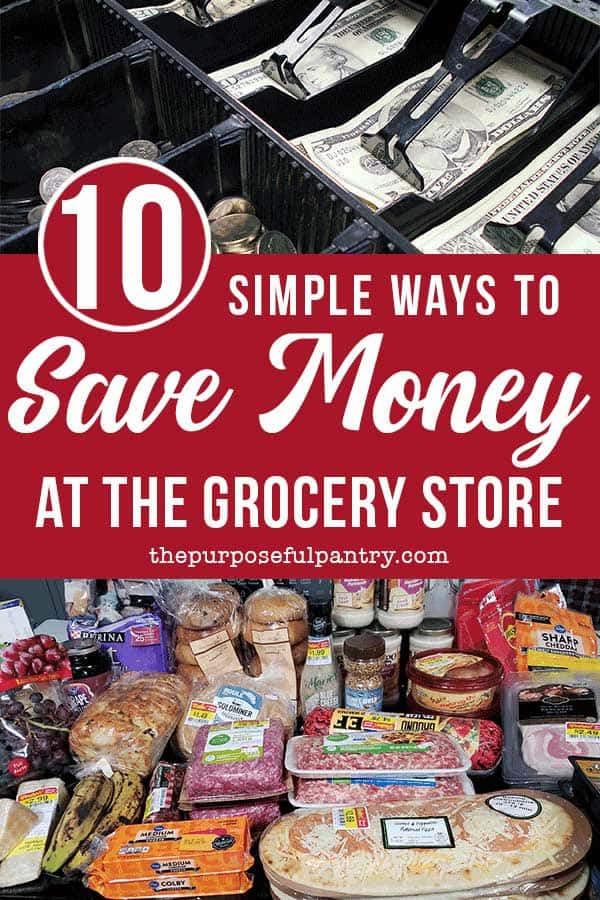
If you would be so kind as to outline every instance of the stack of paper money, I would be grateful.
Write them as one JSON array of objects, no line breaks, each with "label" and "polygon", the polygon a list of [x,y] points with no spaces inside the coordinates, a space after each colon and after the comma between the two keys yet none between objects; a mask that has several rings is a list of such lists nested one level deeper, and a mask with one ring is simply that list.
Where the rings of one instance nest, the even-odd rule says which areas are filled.
[{"label": "stack of paper money", "polygon": [[[296,66],[296,74],[310,96],[399,51],[404,45],[421,18],[420,14],[396,0],[367,0],[345,13],[331,29],[325,34]],[[233,96],[241,98],[267,87],[285,89],[262,71],[261,62],[271,55],[273,48],[251,59],[211,73],[212,77]]]},{"label": "stack of paper money", "polygon": [[178,15],[196,25],[205,25],[226,19],[254,6],[259,5],[268,0],[209,0],[204,9],[204,16],[200,4],[196,7],[188,0],[175,0],[164,5],[147,6],[130,9],[127,11],[140,21],[162,14],[170,13]]},{"label": "stack of paper money", "polygon": [[[424,252],[457,253],[500,253],[484,236],[484,228],[488,221],[512,226],[536,206],[568,176],[591,152],[600,138],[600,106],[597,106],[519,174],[463,212],[418,238],[413,243]],[[557,241],[553,253],[600,253],[600,205],[599,201]],[[591,184],[600,181],[600,165],[590,172],[581,185],[574,188],[561,203],[565,210],[578,201]],[[533,234],[522,252],[527,252],[537,243]]]},{"label": "stack of paper money", "polygon": [[[518,137],[539,122],[564,84],[566,75],[524,50],[518,49],[510,52],[464,87],[408,147],[408,154],[424,178],[425,186],[420,195],[431,201],[445,196]],[[416,190],[361,145],[361,136],[366,132],[377,132],[401,109],[437,69],[438,65],[402,83],[343,125],[309,134],[293,141],[319,168],[374,209],[383,208]],[[489,33],[485,33],[473,44],[472,53],[489,41]]]}]

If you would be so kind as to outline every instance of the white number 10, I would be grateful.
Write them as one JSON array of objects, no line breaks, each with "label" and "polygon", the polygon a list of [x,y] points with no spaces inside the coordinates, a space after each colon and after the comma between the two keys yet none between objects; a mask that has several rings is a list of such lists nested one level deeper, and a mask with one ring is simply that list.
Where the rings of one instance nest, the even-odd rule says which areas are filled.
[{"label": "white number 10", "polygon": [[[182,284],[182,214],[180,202],[175,192],[165,185],[155,184],[143,184],[132,189],[125,198],[121,213],[122,274],[122,288],[128,302],[138,309],[146,311],[158,311],[170,307],[179,297]],[[62,201],[62,214],[76,216],[76,290],[77,298],[76,305],[79,310],[97,310],[98,245],[97,200],[97,186],[85,185],[74,198]],[[161,215],[161,284],[156,290],[148,291],[143,285],[143,210],[149,204],[158,205]]]}]

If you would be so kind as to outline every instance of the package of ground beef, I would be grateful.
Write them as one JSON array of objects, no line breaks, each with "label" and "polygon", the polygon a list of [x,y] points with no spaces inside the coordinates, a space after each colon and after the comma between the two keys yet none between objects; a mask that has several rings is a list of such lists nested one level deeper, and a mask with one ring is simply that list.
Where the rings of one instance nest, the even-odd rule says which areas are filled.
[{"label": "package of ground beef", "polygon": [[245,803],[227,804],[220,807],[205,807],[191,810],[189,814],[190,819],[217,819],[221,817],[246,816],[248,820],[248,824],[253,838],[257,837],[270,824],[280,818],[281,814],[279,801],[271,799],[258,802],[254,801]]},{"label": "package of ground beef", "polygon": [[296,779],[294,793],[289,796],[291,804],[298,807],[323,806],[341,806],[379,802],[391,802],[453,796],[468,795],[475,793],[472,783],[466,775],[441,777],[379,776],[361,775],[363,776],[335,777],[324,779]]},{"label": "package of ground beef", "polygon": [[238,721],[199,727],[184,785],[183,793],[188,803],[252,799],[276,796],[285,792],[287,788],[283,764],[285,737],[283,722],[278,719]]},{"label": "package of ground beef", "polygon": [[325,736],[302,736],[293,738],[288,744],[286,766],[289,772],[300,777],[319,778],[325,775],[352,775],[357,772],[368,770],[373,774],[406,773],[429,775],[457,775],[467,771],[471,762],[467,755],[454,739],[438,732],[419,732],[353,733],[341,732]]}]

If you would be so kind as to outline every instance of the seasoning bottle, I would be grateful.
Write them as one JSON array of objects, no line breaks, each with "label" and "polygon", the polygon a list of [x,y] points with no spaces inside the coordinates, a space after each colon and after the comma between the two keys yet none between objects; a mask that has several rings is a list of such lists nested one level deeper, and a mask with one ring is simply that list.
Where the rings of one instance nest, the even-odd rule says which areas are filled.
[{"label": "seasoning bottle", "polygon": [[383,710],[394,710],[398,708],[400,697],[400,663],[402,639],[402,632],[386,629],[379,622],[375,622],[366,629],[364,633],[375,634],[384,640],[385,648],[385,659],[383,671]]},{"label": "seasoning bottle", "polygon": [[346,639],[344,646],[344,663],[346,671],[345,684],[345,704],[346,708],[378,711],[382,709],[384,688],[383,673],[385,661],[385,643],[382,637],[372,633],[362,633]]},{"label": "seasoning bottle", "polygon": [[305,716],[317,707],[339,707],[341,699],[341,681],[332,646],[331,600],[327,598],[310,599],[307,604],[309,630],[307,654],[300,682],[300,694],[301,714]]},{"label": "seasoning bottle", "polygon": [[412,629],[419,625],[424,617],[425,581],[421,579],[388,579],[385,588],[378,600],[376,615],[381,625],[389,629]]},{"label": "seasoning bottle", "polygon": [[375,584],[374,580],[362,579],[335,579],[333,586],[333,619],[337,625],[346,628],[357,628],[369,626],[374,618],[374,594]]},{"label": "seasoning bottle", "polygon": [[452,648],[454,643],[454,630],[452,621],[448,618],[442,617],[426,617],[416,630],[410,634],[410,651],[411,655],[424,650],[441,649],[445,649]]},{"label": "seasoning bottle", "polygon": [[72,679],[66,683],[65,688],[71,707],[79,712],[98,694],[107,688],[111,680],[112,674],[112,664],[110,654],[99,646],[93,639],[82,638],[64,642],[72,672]]}]

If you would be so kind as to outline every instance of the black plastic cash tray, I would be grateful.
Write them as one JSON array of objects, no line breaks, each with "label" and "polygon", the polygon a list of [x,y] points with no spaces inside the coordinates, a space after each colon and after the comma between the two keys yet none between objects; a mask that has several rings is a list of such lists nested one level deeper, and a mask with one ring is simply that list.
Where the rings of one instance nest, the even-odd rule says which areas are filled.
[{"label": "black plastic cash tray", "polygon": [[[25,9],[30,11],[32,43],[23,56],[24,75],[18,89],[35,89],[26,83],[37,59],[46,61],[38,67],[41,91],[1,109],[3,135],[0,210],[0,249],[5,252],[36,252],[37,227],[26,227],[26,211],[39,202],[36,185],[42,172],[54,165],[76,167],[117,152],[123,143],[136,137],[156,140],[162,152],[161,162],[181,172],[206,203],[239,190],[252,198],[265,225],[288,232],[302,252],[416,252],[405,235],[413,237],[468,206],[516,172],[588,110],[597,98],[598,24],[589,13],[599,5],[595,0],[553,0],[554,5],[529,31],[526,44],[567,69],[572,75],[567,90],[539,127],[518,140],[444,200],[433,203],[411,195],[377,215],[317,169],[285,140],[317,129],[341,124],[398,84],[439,60],[464,11],[466,0],[434,0],[421,6],[424,16],[403,50],[305,101],[297,100],[275,88],[265,89],[239,103],[211,79],[208,72],[265,50],[286,37],[314,6],[314,1],[272,0],[210,27],[200,28],[169,12],[140,23],[115,0],[14,0],[0,5],[4,63],[11,38],[23,26]],[[70,23],[68,52],[49,53],[36,15],[51,17],[62,7]],[[19,58],[9,52],[7,76],[14,80]],[[147,1],[126,0],[128,7]],[[203,159],[201,168],[189,162]]]},{"label": "black plastic cash tray", "polygon": [[[38,180],[46,169],[59,165],[75,169],[99,159],[116,154],[123,144],[137,137],[154,140],[161,150],[161,162],[182,172],[207,205],[222,196],[241,191],[251,197],[265,226],[286,231],[302,252],[414,252],[414,248],[401,235],[311,166],[273,131],[233,101],[141,23],[130,20],[122,8],[101,0],[77,0],[77,9],[88,57],[93,61],[24,98],[9,102],[0,112],[2,123],[2,166],[0,172],[0,249],[4,252],[36,252],[38,227],[27,225],[27,212],[39,203]],[[11,3],[0,11],[1,20],[16,5]],[[10,42],[10,34],[3,27],[2,44]]]}]

